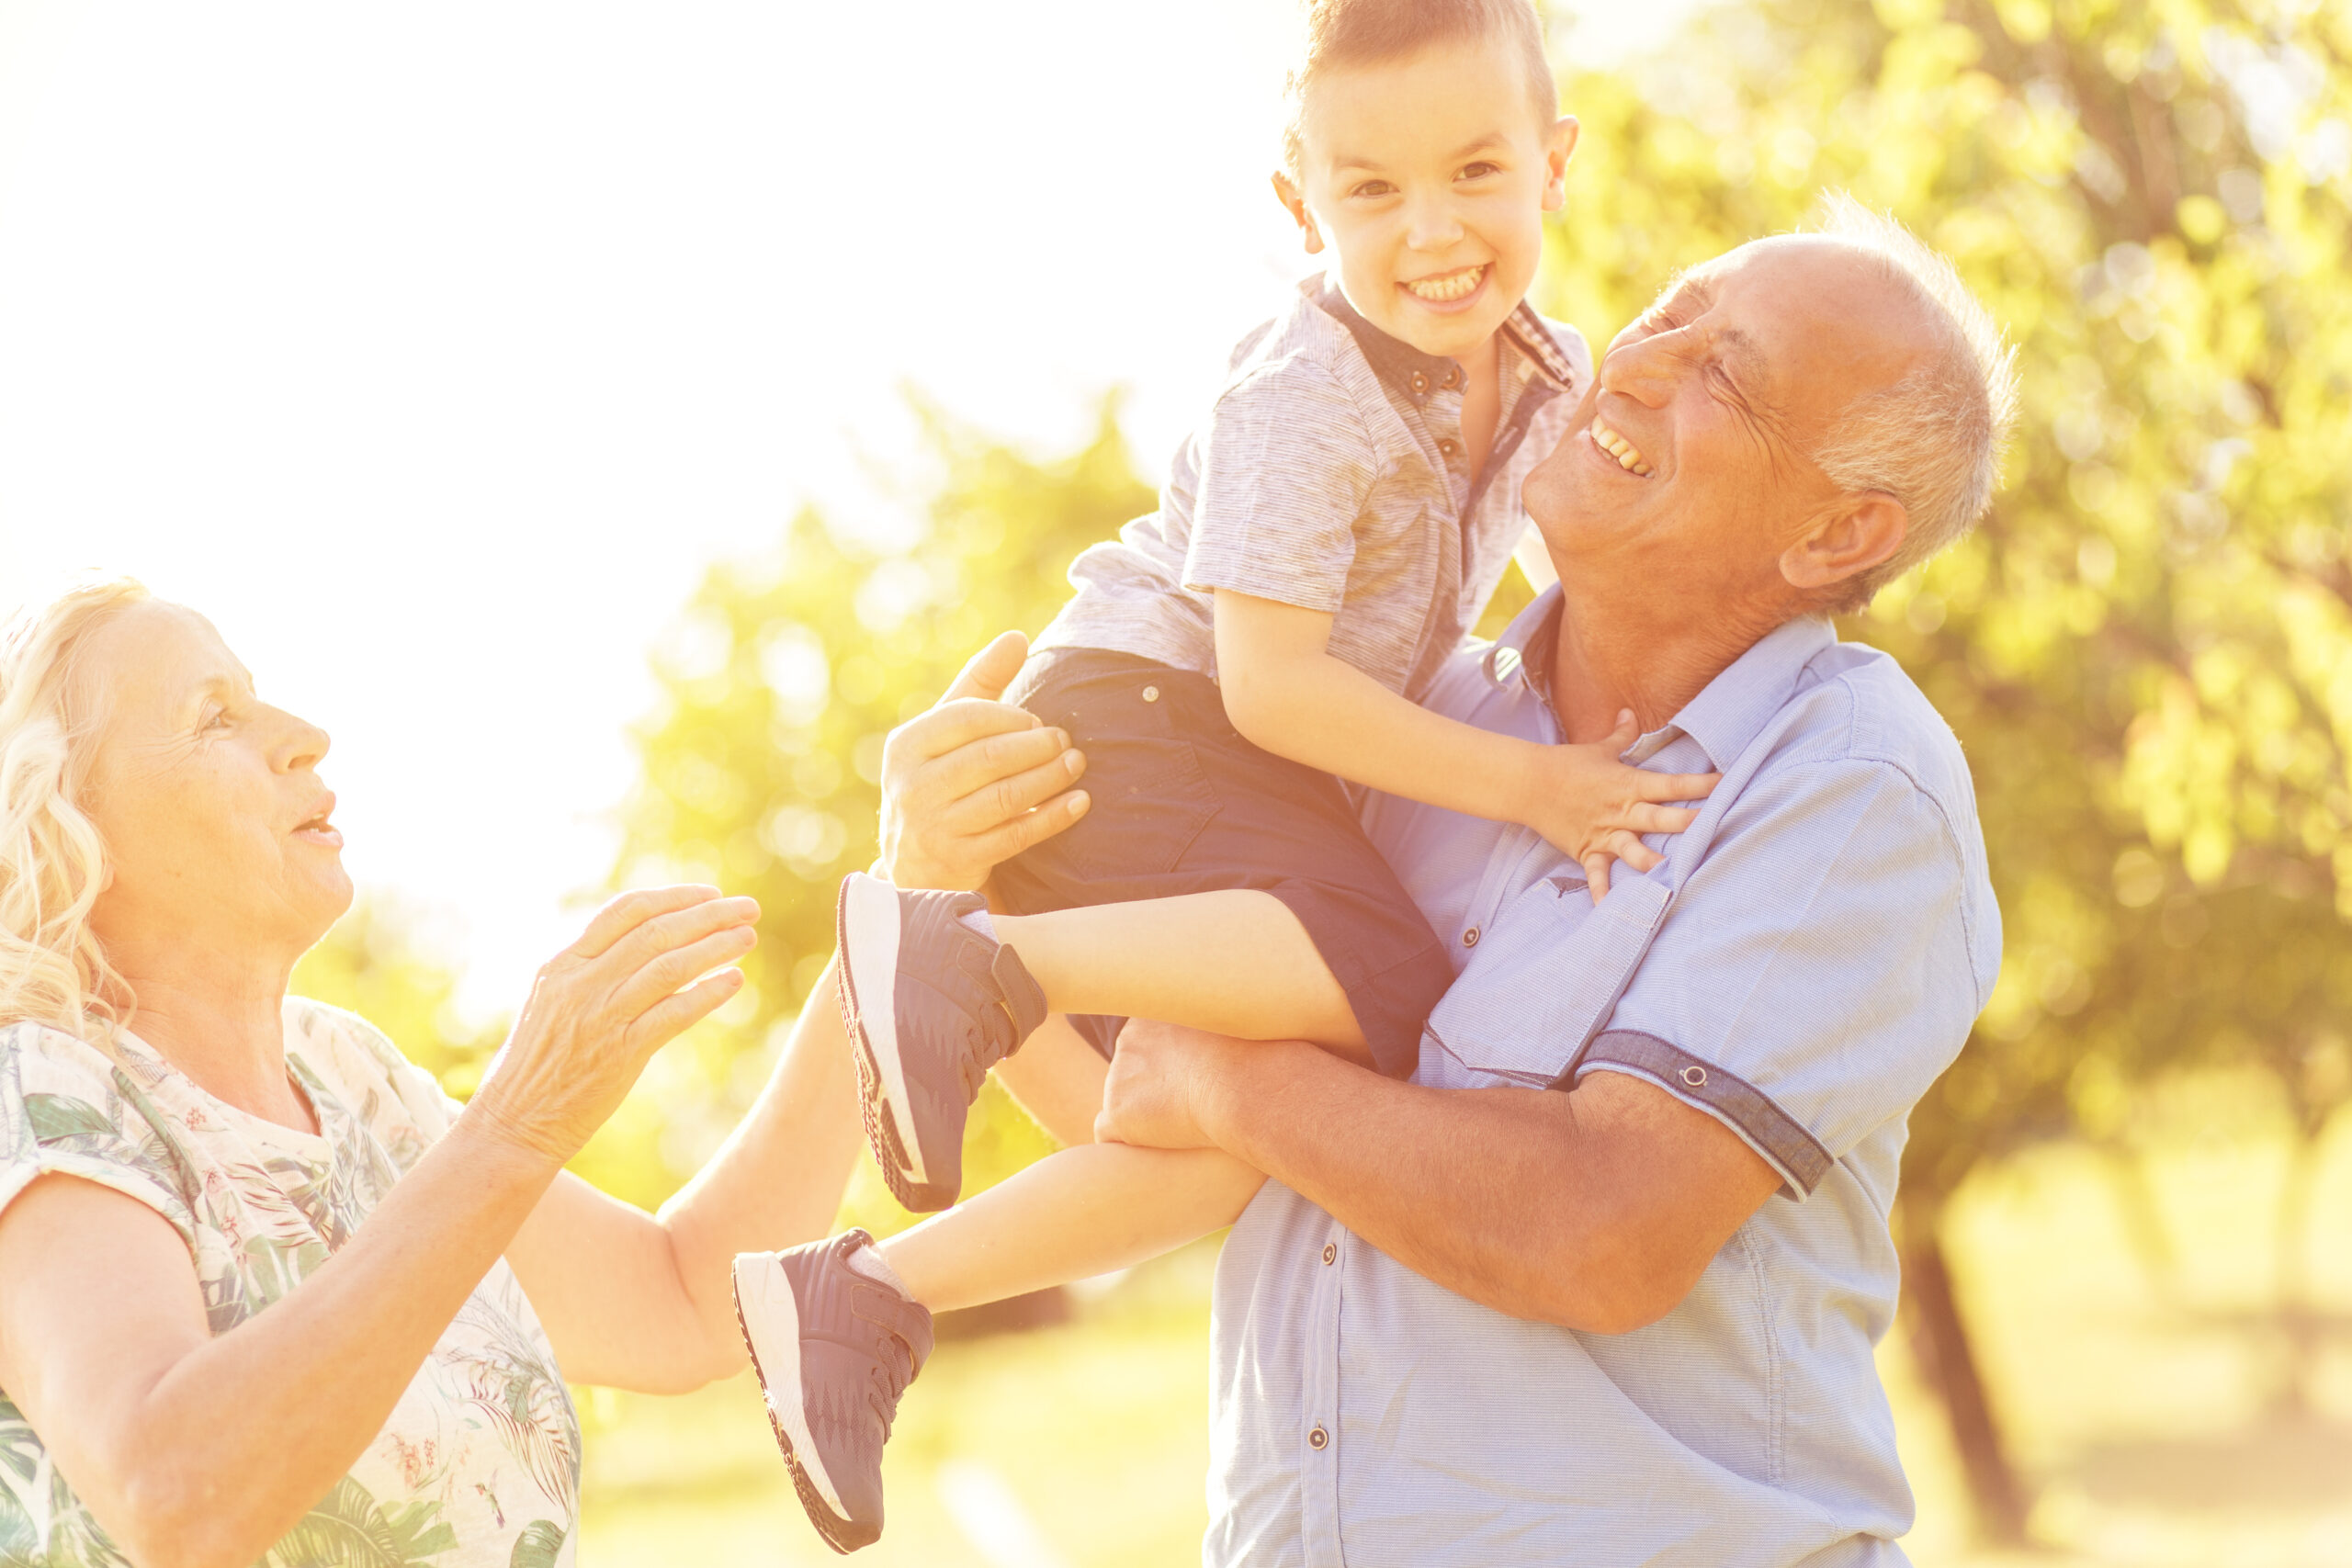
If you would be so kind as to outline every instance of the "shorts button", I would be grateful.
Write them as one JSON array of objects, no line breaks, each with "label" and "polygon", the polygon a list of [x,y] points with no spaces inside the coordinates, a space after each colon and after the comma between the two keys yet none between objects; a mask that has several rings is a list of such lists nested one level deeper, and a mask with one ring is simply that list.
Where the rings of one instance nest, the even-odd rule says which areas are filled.
[{"label": "shorts button", "polygon": [[1680,1076],[1685,1084],[1694,1089],[1704,1087],[1708,1080],[1708,1075],[1704,1067],[1694,1065],[1682,1069]]},{"label": "shorts button", "polygon": [[1335,1244],[1328,1243],[1322,1250],[1322,1261],[1327,1267],[1336,1262],[1337,1249]]},{"label": "shorts button", "polygon": [[1145,686],[1141,693],[1142,700],[1148,703],[1155,703],[1159,699],[1160,694],[1158,686]]},{"label": "shorts button", "polygon": [[1309,1433],[1308,1441],[1311,1448],[1317,1450],[1325,1449],[1330,1440],[1329,1435],[1323,1427],[1318,1424]]},{"label": "shorts button", "polygon": [[1462,943],[1466,948],[1474,948],[1480,939],[1480,930],[1474,926],[1464,931],[1462,936]]}]

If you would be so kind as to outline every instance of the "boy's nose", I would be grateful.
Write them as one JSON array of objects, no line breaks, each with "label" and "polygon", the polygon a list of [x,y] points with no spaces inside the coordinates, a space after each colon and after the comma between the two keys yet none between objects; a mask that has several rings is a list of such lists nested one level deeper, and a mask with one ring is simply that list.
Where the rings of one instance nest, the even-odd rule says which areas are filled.
[{"label": "boy's nose", "polygon": [[1451,203],[1441,197],[1424,197],[1415,202],[1408,214],[1408,243],[1412,249],[1422,251],[1441,251],[1457,243],[1463,237],[1464,228]]}]

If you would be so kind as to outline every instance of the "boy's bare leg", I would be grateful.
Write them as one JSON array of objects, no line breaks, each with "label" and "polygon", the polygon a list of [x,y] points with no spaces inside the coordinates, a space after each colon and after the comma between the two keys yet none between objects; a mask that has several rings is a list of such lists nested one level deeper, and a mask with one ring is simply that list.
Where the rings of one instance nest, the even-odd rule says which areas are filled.
[{"label": "boy's bare leg", "polygon": [[879,1249],[912,1297],[933,1313],[977,1305],[1135,1265],[1235,1222],[1265,1178],[1218,1149],[1165,1150],[1114,1144],[1091,1144],[1053,1154],[985,1192],[880,1244]]},{"label": "boy's bare leg", "polygon": [[1055,1011],[1150,1018],[1245,1039],[1304,1039],[1364,1059],[1369,1049],[1348,998],[1296,916],[1273,895],[1255,890],[1222,890],[1173,897],[1092,906],[1037,915],[992,917],[999,938],[1015,951]]}]

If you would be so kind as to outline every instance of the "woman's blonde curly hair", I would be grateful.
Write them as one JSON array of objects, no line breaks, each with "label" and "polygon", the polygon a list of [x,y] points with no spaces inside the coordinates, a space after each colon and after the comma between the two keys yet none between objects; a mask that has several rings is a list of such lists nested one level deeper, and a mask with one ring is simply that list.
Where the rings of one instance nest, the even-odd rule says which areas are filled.
[{"label": "woman's blonde curly hair", "polygon": [[125,1021],[131,998],[90,929],[91,913],[108,875],[106,847],[83,806],[100,713],[95,694],[79,675],[79,661],[92,634],[127,608],[151,598],[144,585],[125,577],[86,581],[17,615],[0,636],[0,1023],[32,1021],[104,1045]]}]

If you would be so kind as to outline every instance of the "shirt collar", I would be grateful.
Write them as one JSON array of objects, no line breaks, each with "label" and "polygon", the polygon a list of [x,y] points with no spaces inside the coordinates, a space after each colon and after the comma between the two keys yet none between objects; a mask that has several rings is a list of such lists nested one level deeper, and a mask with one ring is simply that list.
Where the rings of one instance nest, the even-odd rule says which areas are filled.
[{"label": "shirt collar", "polygon": [[[1790,698],[1806,665],[1838,640],[1828,621],[1807,615],[1789,621],[1759,639],[1706,684],[1667,725],[1642,737],[1625,755],[1636,762],[1648,759],[1679,734],[1694,739],[1718,771],[1728,766]],[[1509,626],[1487,651],[1485,670],[1498,686],[1521,679],[1548,707],[1552,699],[1550,663],[1557,645],[1556,626],[1565,604],[1557,583],[1539,594]]]},{"label": "shirt collar", "polygon": [[[1364,357],[1385,386],[1418,400],[1425,400],[1430,389],[1458,385],[1462,367],[1454,358],[1425,354],[1372,323],[1347,300],[1341,288],[1323,274],[1301,286],[1314,303],[1348,329]],[[1522,299],[1501,326],[1501,334],[1539,376],[1564,390],[1575,390],[1576,372],[1572,359],[1537,311]]]}]

